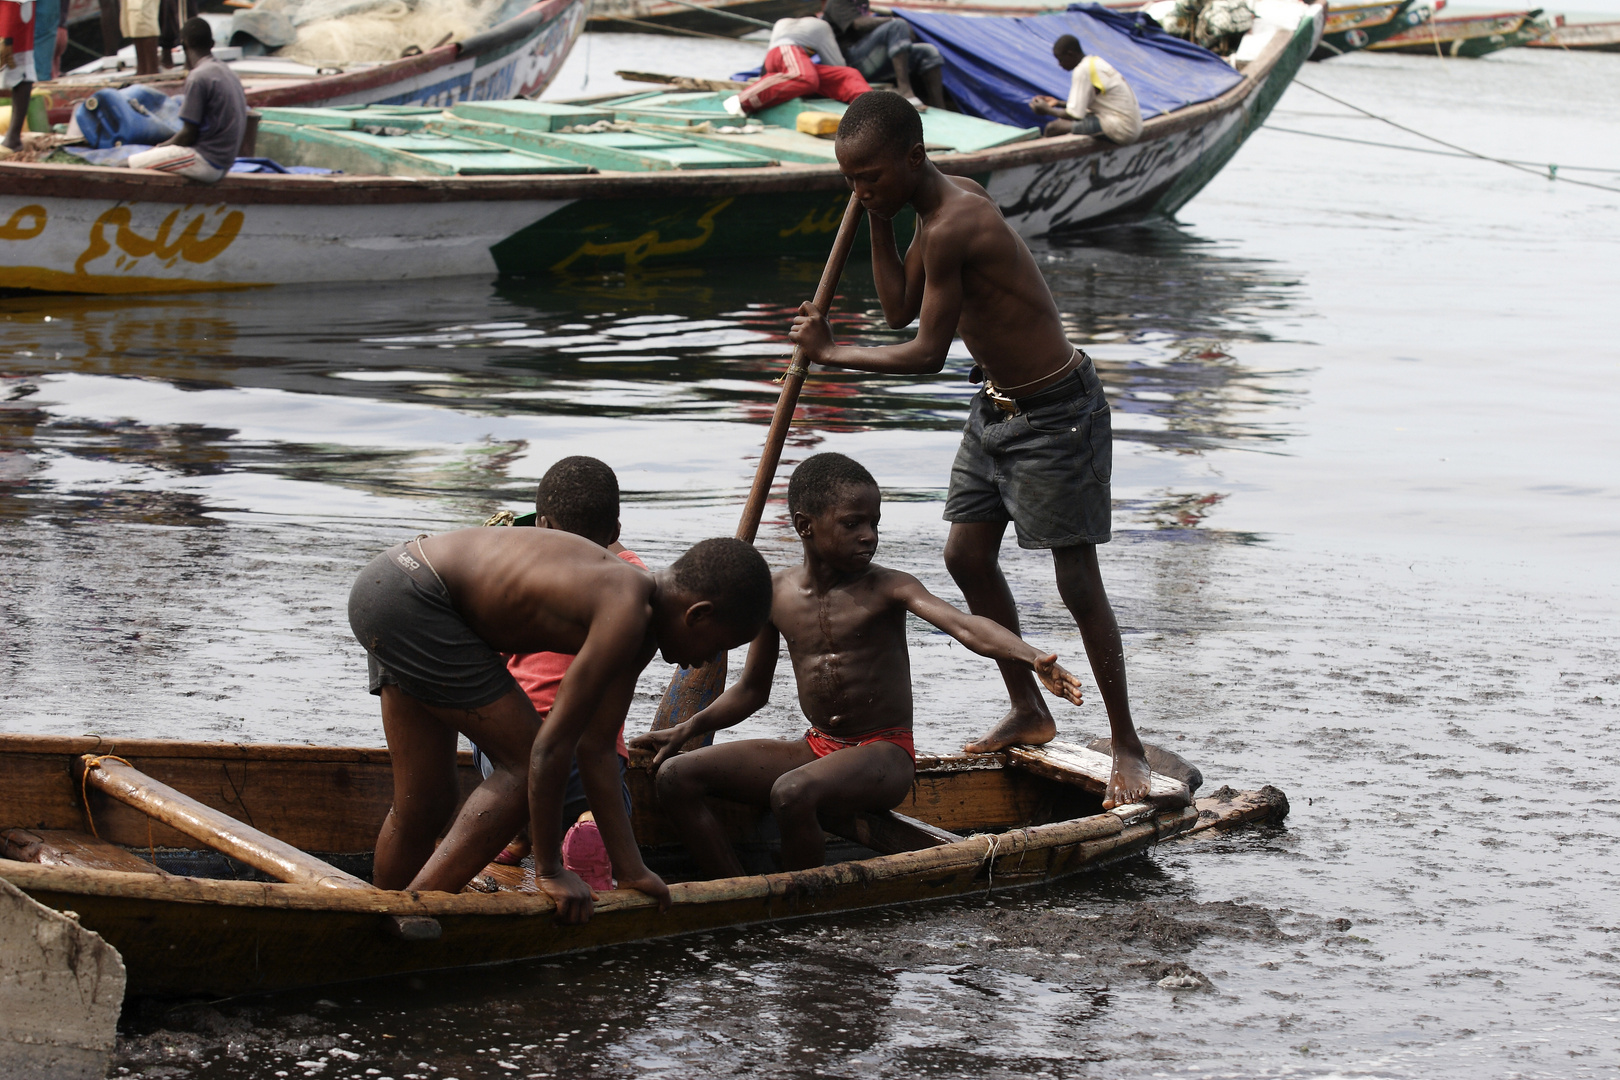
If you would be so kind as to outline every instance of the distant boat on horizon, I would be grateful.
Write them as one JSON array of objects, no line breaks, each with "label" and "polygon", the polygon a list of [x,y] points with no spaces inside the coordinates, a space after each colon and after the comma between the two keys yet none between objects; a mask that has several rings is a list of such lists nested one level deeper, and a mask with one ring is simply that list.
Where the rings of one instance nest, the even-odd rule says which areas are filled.
[{"label": "distant boat on horizon", "polygon": [[1524,45],[1548,33],[1552,26],[1539,8],[1526,11],[1457,16],[1433,19],[1369,46],[1367,51],[1397,53],[1409,55],[1475,58],[1508,48]]}]

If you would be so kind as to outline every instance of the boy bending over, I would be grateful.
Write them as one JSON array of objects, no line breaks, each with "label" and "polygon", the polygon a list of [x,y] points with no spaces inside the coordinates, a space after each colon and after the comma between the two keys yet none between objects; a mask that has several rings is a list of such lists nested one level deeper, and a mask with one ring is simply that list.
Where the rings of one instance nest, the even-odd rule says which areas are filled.
[{"label": "boy bending over", "polygon": [[[384,889],[459,891],[530,818],[539,888],[555,899],[561,922],[584,922],[593,910],[593,892],[559,859],[564,786],[576,751],[581,777],[621,886],[647,892],[668,907],[669,889],[643,863],[621,796],[616,741],[640,673],[658,650],[667,662],[692,666],[755,637],[768,618],[771,595],[770,571],[752,546],[728,538],[703,541],[656,575],[637,570],[590,541],[555,529],[473,528],[413,540],[384,551],[362,570],[350,594],[349,611],[353,631],[369,654],[371,691],[380,695],[384,730],[393,759],[394,799],[377,841],[373,883]],[[527,694],[517,685],[501,654],[542,652],[577,654],[563,677],[544,729]],[[495,767],[457,813],[456,733],[476,742]],[[448,823],[450,829],[436,850],[433,842]]]},{"label": "boy bending over", "polygon": [[[1100,575],[1095,546],[1110,540],[1111,428],[1109,407],[1090,359],[1067,340],[1053,296],[1029,250],[982,187],[969,179],[946,176],[928,159],[917,112],[897,94],[874,90],[851,103],[838,127],[835,148],[841,171],[869,216],[874,279],[886,320],[895,330],[920,320],[914,341],[883,347],[836,347],[823,314],[806,303],[789,334],[808,362],[885,374],[938,373],[958,333],[977,364],[971,379],[985,383],[973,400],[952,474],[944,517],[952,523],[945,551],[946,566],[974,611],[1017,633],[1019,624],[1014,600],[999,566],[999,548],[1010,520],[1022,548],[1052,548],[1059,593],[1077,623],[1110,720],[1113,761],[1104,807],[1143,801],[1149,793],[1149,768],[1129,710],[1122,642]],[[1013,709],[986,735],[966,749],[988,753],[1015,743],[1045,744],[1057,730],[1026,665],[1000,662]],[[899,255],[891,219],[908,204],[917,210],[917,232],[904,258]]]},{"label": "boy bending over", "polygon": [[[704,799],[710,795],[772,809],[781,829],[783,866],[792,871],[824,864],[823,821],[838,822],[862,811],[887,811],[902,802],[914,775],[913,706],[905,625],[908,612],[928,621],[975,652],[1037,673],[1050,691],[1078,705],[1081,699],[1077,678],[992,620],[967,615],[929,593],[913,576],[873,564],[880,513],[880,490],[867,470],[844,455],[828,453],[810,457],[796,469],[789,483],[789,509],[804,550],[804,564],[774,574],[771,618],[751,646],[741,678],[715,702],[683,724],[639,737],[636,744],[656,749],[658,798],[705,872],[713,877],[738,876],[744,870]],[[767,703],[780,646],[785,638],[797,681],[800,704],[811,725],[802,740],[743,739],[672,756],[687,739],[737,724]]]},{"label": "boy bending over", "polygon": [[[557,461],[541,478],[536,491],[536,528],[563,530],[590,540],[631,565],[646,571],[645,562],[618,541],[621,533],[618,480],[611,466],[591,456],[572,456]],[[507,667],[531,701],[543,725],[551,710],[562,680],[574,658],[569,653],[541,652],[507,655]],[[574,840],[564,842],[564,862],[570,869],[605,867],[608,860],[597,831],[593,828],[577,833]],[[562,824],[566,830],[590,810],[576,760],[569,773],[565,790]],[[495,858],[498,863],[517,866],[530,851],[527,826]],[[622,778],[629,757],[621,724],[616,748],[620,759],[621,795],[628,812],[632,800]],[[493,774],[492,761],[474,744],[474,758],[485,778]],[[595,887],[611,888],[599,879]]]}]

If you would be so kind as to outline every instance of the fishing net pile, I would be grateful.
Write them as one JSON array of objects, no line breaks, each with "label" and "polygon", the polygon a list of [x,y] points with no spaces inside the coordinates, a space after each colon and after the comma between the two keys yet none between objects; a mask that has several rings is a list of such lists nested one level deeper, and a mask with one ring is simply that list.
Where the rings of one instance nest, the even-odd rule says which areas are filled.
[{"label": "fishing net pile", "polygon": [[494,24],[505,0],[259,0],[252,10],[238,13],[233,24],[232,41],[240,34],[249,35],[279,56],[315,66],[342,66],[359,63],[392,61],[410,53],[429,50],[448,41],[461,40]]},{"label": "fishing net pile", "polygon": [[1167,32],[1200,45],[1224,56],[1234,53],[1244,35],[1254,26],[1256,16],[1252,0],[1174,0],[1174,3],[1153,4],[1148,11]]}]

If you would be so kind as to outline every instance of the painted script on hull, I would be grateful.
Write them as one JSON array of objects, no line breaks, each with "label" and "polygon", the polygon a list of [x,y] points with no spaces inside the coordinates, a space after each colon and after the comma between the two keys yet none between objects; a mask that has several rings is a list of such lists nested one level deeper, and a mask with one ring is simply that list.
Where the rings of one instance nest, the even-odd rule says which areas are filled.
[{"label": "painted script on hull", "polygon": [[1085,156],[997,172],[988,187],[1006,219],[1025,237],[1078,226],[1155,199],[1224,135],[1240,117],[1238,113],[1199,128],[1158,139]]}]

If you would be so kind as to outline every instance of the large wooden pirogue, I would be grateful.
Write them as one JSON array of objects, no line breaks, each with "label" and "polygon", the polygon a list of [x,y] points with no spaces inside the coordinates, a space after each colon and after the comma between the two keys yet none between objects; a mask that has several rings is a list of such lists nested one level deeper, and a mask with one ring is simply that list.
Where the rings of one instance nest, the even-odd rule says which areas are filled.
[{"label": "large wooden pirogue", "polygon": [[[1180,833],[1286,815],[1282,792],[1219,793],[1188,808],[1157,812],[1144,804],[1103,812],[1099,803],[1109,759],[1077,746],[1016,747],[1002,754],[921,758],[912,792],[896,813],[862,816],[829,849],[830,866],[715,881],[680,881],[687,862],[657,807],[645,756],[629,770],[636,833],[652,866],[672,881],[674,907],[661,915],[648,897],[626,889],[605,893],[588,925],[565,928],[552,919],[553,902],[522,879],[533,871],[493,865],[461,894],[381,891],[368,885],[370,850],[391,797],[391,763],[386,750],[4,735],[0,745],[0,875],[48,906],[73,912],[123,953],[132,993],[243,993],[512,960],[725,927],[965,894],[1041,882],[1108,865]],[[736,804],[715,803],[733,836],[758,867],[769,866],[768,817]],[[1181,785],[1156,775],[1155,795],[1172,794]],[[461,773],[468,790],[478,777],[464,754]]]}]

